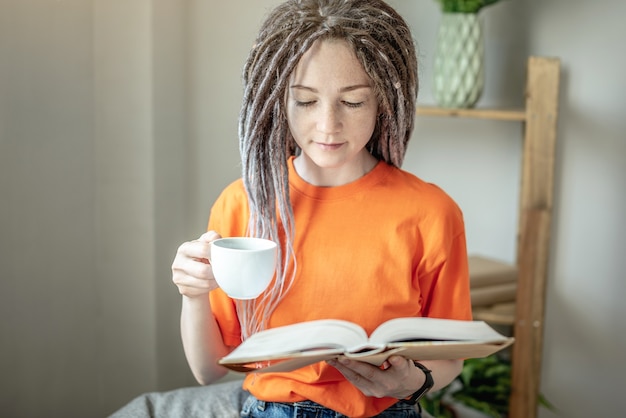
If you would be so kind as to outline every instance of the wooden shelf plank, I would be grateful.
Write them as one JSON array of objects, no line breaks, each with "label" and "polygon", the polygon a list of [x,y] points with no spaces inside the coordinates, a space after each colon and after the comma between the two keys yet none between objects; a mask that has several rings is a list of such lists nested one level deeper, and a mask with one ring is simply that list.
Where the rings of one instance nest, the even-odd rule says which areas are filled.
[{"label": "wooden shelf plank", "polygon": [[515,324],[515,317],[516,309],[515,302],[497,304],[490,307],[481,307],[473,309],[473,316],[475,320],[481,320],[493,324],[511,326]]},{"label": "wooden shelf plank", "polygon": [[451,117],[473,118],[484,119],[510,121],[520,121],[522,122],[526,120],[526,114],[525,110],[516,110],[482,109],[478,108],[470,109],[453,109],[428,106],[419,106],[417,109],[417,115],[424,116]]},{"label": "wooden shelf plank", "polygon": [[541,376],[546,287],[548,271],[554,180],[559,85],[560,77],[560,62],[557,58],[529,57],[526,93],[526,108],[528,116],[526,123],[523,153],[520,216],[517,259],[519,268],[518,287],[516,299],[516,321],[514,331],[516,340],[512,352],[512,387],[509,418],[536,418]]}]

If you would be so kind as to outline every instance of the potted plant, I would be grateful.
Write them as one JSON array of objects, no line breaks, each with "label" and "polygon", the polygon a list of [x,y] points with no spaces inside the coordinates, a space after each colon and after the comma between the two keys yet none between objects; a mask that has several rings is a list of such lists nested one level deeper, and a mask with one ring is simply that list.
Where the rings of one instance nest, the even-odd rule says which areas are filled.
[{"label": "potted plant", "polygon": [[434,70],[434,93],[435,99],[440,106],[450,108],[468,108],[473,107],[481,96],[484,84],[484,44],[482,27],[478,13],[481,9],[495,3],[500,0],[437,0],[441,7],[442,14],[437,41]]}]

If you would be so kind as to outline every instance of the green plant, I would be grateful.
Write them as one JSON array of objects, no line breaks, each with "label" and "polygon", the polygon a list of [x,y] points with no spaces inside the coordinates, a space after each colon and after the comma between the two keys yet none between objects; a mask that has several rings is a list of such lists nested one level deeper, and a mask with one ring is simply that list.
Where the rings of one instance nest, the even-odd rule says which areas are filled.
[{"label": "green plant", "polygon": [[455,418],[455,414],[448,404],[448,403],[443,400],[443,398],[446,394],[446,390],[439,390],[439,391],[427,393],[425,397],[420,400],[420,403],[423,409],[424,409],[432,416],[436,418]]},{"label": "green plant", "polygon": [[476,13],[482,8],[490,5],[499,1],[500,0],[436,0],[440,3],[443,12],[450,13]]},{"label": "green plant", "polygon": [[[462,372],[450,385],[440,391],[427,395],[422,402],[423,408],[435,418],[450,418],[455,416],[450,407],[455,403],[459,403],[476,410],[480,411],[489,417],[498,418],[506,417],[508,413],[508,408],[511,389],[511,361],[496,354],[488,357],[465,360]],[[540,405],[555,412],[555,407],[540,393],[539,398]]]},{"label": "green plant", "polygon": [[511,366],[510,361],[502,359],[495,355],[483,358],[473,359],[466,360],[462,371],[459,377],[463,386],[451,395],[454,400],[474,409],[478,410],[491,417],[498,418],[505,416],[508,411],[508,407],[511,385]]}]

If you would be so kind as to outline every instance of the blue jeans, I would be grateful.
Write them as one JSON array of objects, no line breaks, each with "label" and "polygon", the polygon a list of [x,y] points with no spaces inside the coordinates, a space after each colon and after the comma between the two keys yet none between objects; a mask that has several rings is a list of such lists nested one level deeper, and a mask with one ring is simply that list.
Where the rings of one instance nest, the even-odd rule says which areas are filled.
[{"label": "blue jeans", "polygon": [[[242,418],[345,418],[346,416],[322,406],[312,401],[306,401],[291,403],[268,402],[259,400],[251,395],[244,403],[241,414]],[[421,407],[417,406],[404,404],[400,402],[375,416],[381,418],[421,418]]]}]

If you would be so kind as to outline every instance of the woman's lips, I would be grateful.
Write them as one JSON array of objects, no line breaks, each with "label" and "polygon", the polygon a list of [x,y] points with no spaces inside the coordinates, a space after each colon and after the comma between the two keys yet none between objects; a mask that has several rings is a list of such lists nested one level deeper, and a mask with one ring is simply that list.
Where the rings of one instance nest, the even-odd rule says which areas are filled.
[{"label": "woman's lips", "polygon": [[336,150],[340,148],[345,144],[343,143],[321,143],[317,142],[316,145],[323,150],[331,151]]}]

